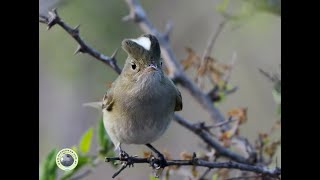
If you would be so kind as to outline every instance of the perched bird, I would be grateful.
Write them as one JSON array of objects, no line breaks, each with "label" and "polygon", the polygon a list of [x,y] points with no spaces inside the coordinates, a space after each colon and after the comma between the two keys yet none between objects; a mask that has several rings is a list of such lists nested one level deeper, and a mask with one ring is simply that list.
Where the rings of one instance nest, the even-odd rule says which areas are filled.
[{"label": "perched bird", "polygon": [[121,149],[121,144],[144,144],[159,155],[159,152],[150,144],[159,138],[165,132],[174,116],[174,111],[178,111],[182,110],[182,99],[181,94],[174,84],[164,73],[162,69],[162,61],[159,43],[156,37],[150,34],[145,34],[136,39],[126,39],[122,41],[122,48],[128,55],[122,72],[112,84],[103,98],[102,104],[103,120],[105,128],[117,151],[121,154],[126,153]]}]

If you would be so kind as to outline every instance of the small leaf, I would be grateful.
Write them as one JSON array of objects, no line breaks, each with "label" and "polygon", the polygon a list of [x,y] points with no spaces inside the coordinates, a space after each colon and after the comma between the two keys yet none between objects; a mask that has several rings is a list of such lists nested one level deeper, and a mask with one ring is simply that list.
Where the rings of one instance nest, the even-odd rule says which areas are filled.
[{"label": "small leaf", "polygon": [[84,153],[84,154],[88,152],[90,148],[91,144],[92,137],[93,133],[93,129],[92,127],[88,129],[83,135],[79,143],[79,148],[80,152]]},{"label": "small leaf", "polygon": [[193,176],[193,177],[197,177],[198,175],[199,174],[196,166],[192,166],[191,168],[191,172]]},{"label": "small leaf", "polygon": [[78,150],[77,145],[76,147],[75,145],[70,148],[77,153],[78,153]]},{"label": "small leaf", "polygon": [[214,175],[213,173],[212,180],[218,180],[218,174],[216,172]]},{"label": "small leaf", "polygon": [[149,178],[149,180],[159,180],[159,178],[157,178],[152,175],[150,175]]},{"label": "small leaf", "polygon": [[193,158],[193,154],[185,151],[184,151],[180,153],[180,158],[183,160],[191,160]]},{"label": "small leaf", "polygon": [[238,121],[239,119],[240,124],[242,124],[246,122],[247,120],[247,108],[241,107],[237,107],[239,108],[234,108],[228,111],[228,116],[232,116],[232,117],[237,119]]},{"label": "small leaf", "polygon": [[143,157],[145,158],[149,158],[152,154],[152,152],[150,151],[143,151]]},{"label": "small leaf", "polygon": [[187,47],[185,48],[188,54],[188,55],[185,59],[181,60],[181,63],[184,69],[185,70],[186,70],[190,67],[195,65],[195,64],[200,62],[200,58],[199,57],[193,49],[189,47]]},{"label": "small leaf", "polygon": [[47,156],[43,161],[41,164],[40,169],[39,179],[42,180],[55,180],[57,167],[56,162],[56,157],[57,151],[58,150],[54,149],[50,151]]},{"label": "small leaf", "polygon": [[280,94],[277,90],[273,89],[272,92],[272,93],[274,100],[277,104],[281,104],[281,92]]},{"label": "small leaf", "polygon": [[221,13],[224,13],[226,10],[229,4],[229,0],[223,0],[223,1],[219,3],[216,7],[216,10]]}]

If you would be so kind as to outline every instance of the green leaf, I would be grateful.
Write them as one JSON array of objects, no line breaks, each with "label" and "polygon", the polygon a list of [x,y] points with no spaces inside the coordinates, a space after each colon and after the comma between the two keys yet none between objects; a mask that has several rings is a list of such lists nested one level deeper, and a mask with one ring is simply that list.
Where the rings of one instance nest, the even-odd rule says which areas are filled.
[{"label": "green leaf", "polygon": [[216,7],[216,10],[221,13],[224,13],[226,10],[229,4],[229,0],[223,0],[223,1],[219,3]]},{"label": "green leaf", "polygon": [[281,104],[281,92],[280,94],[277,90],[273,89],[272,92],[272,93],[274,100],[277,104]]},{"label": "green leaf", "polygon": [[149,178],[149,180],[159,180],[159,178],[157,178],[152,175],[150,175]]},{"label": "green leaf", "polygon": [[57,165],[56,164],[56,157],[57,151],[58,150],[54,149],[50,151],[47,156],[43,161],[41,164],[40,169],[39,179],[42,180],[55,180],[56,176]]},{"label": "green leaf", "polygon": [[218,174],[216,173],[212,176],[212,180],[218,180]]},{"label": "green leaf", "polygon": [[76,147],[75,145],[70,148],[77,153],[78,153],[78,150],[77,145]]},{"label": "green leaf", "polygon": [[80,152],[84,153],[84,154],[88,152],[90,148],[91,144],[92,137],[93,133],[93,129],[92,127],[88,129],[83,135],[81,139],[79,144],[79,148]]}]

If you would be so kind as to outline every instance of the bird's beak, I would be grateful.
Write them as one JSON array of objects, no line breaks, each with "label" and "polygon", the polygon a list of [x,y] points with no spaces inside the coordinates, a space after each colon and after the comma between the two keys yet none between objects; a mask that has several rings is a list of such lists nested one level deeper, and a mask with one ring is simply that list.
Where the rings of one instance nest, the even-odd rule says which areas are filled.
[{"label": "bird's beak", "polygon": [[148,64],[150,65],[148,66],[154,70],[158,70],[158,69],[157,65],[152,64]]}]

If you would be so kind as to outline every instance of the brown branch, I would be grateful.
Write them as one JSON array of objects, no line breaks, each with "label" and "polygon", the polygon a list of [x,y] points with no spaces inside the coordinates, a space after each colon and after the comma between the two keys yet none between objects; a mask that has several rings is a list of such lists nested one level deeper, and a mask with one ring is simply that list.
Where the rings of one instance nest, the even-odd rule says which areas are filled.
[{"label": "brown branch", "polygon": [[47,24],[47,28],[48,30],[57,24],[58,25],[64,29],[78,44],[79,45],[75,52],[75,54],[79,53],[79,52],[83,53],[87,53],[95,58],[100,61],[106,64],[116,71],[119,75],[121,73],[121,69],[120,68],[117,64],[115,57],[117,51],[115,51],[111,57],[109,57],[99,52],[90,46],[80,37],[79,32],[79,25],[74,28],[71,27],[64,22],[59,16],[56,9],[53,9],[53,10],[49,12],[49,17],[47,17],[43,15],[39,15],[39,22],[42,23]]},{"label": "brown branch", "polygon": [[[225,119],[223,115],[220,110],[215,107],[209,97],[201,91],[201,89],[185,74],[181,65],[176,58],[174,54],[171,46],[168,40],[164,34],[159,32],[154,26],[148,18],[143,8],[138,0],[126,0],[127,3],[130,9],[130,13],[122,19],[126,21],[131,20],[137,23],[140,27],[145,33],[150,33],[154,35],[158,38],[162,50],[162,54],[164,58],[164,60],[169,72],[169,76],[177,83],[178,83],[188,90],[191,95],[199,102],[204,109],[206,109],[215,123],[223,122]],[[224,125],[223,129],[227,129],[229,127]]]},{"label": "brown branch", "polygon": [[[253,172],[267,176],[276,177],[280,176],[281,174],[281,169],[279,168],[270,168],[263,166],[258,166],[235,162],[230,161],[226,162],[212,162],[196,158],[194,153],[193,159],[189,160],[167,160],[163,167],[172,166],[197,166],[211,168],[219,168],[238,169],[240,170]],[[111,177],[115,177],[122,171],[129,166],[133,165],[135,163],[145,163],[150,164],[152,168],[157,169],[158,169],[157,165],[154,164],[159,164],[160,160],[152,156],[148,158],[141,158],[135,157],[129,156],[131,157],[120,158],[118,157],[106,158],[106,162],[108,162],[116,160],[120,161],[125,162],[121,168]]]}]

